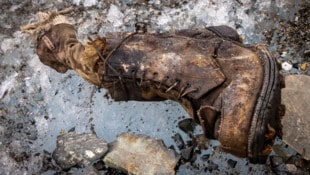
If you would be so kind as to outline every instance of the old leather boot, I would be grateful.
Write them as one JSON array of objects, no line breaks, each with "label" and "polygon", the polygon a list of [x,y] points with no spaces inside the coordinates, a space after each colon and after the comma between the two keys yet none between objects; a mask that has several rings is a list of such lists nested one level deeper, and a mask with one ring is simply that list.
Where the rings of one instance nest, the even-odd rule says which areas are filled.
[{"label": "old leather boot", "polygon": [[[280,124],[279,118],[277,113],[280,102],[280,87],[278,67],[276,60],[271,56],[264,46],[260,45],[252,47],[242,45],[238,36],[225,34],[233,29],[226,27],[223,33],[223,26],[218,27],[211,27],[214,33],[207,30],[185,30],[172,34],[153,35],[149,34],[137,34],[124,40],[120,34],[107,36],[107,50],[117,47],[114,43],[123,43],[106,59],[113,71],[107,67],[104,74],[104,82],[113,82],[113,85],[107,87],[112,97],[116,100],[147,100],[170,99],[179,101],[192,117],[201,124],[207,137],[218,139],[222,144],[221,149],[241,157],[247,157],[254,163],[264,163],[271,150],[272,145]],[[221,31],[221,37],[217,37]]]},{"label": "old leather boot", "polygon": [[68,24],[57,24],[50,27],[42,36],[38,37],[37,52],[41,61],[45,64],[61,72],[71,68],[88,81],[107,89],[112,98],[117,101],[137,100],[141,101],[174,100],[179,102],[185,109],[202,127],[205,133],[206,137],[218,139],[222,144],[221,148],[225,151],[241,157],[248,157],[252,163],[264,163],[271,149],[274,139],[280,128],[280,123],[277,111],[280,104],[280,98],[279,75],[276,61],[262,45],[252,47],[242,45],[239,35],[232,29],[226,26],[213,27],[197,30],[183,30],[172,34],[122,33],[107,34],[106,38],[98,38],[93,41],[89,41],[85,47],[77,41],[73,27]]}]

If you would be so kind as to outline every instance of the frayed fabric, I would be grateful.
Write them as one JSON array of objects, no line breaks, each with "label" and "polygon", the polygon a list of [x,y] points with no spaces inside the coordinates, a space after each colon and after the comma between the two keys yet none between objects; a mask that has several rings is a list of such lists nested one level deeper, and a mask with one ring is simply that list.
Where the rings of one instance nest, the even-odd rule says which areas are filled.
[{"label": "frayed fabric", "polygon": [[65,23],[66,24],[70,24],[69,20],[64,16],[63,15],[71,12],[72,10],[73,12],[73,7],[69,7],[61,11],[53,11],[43,12],[39,12],[36,14],[37,20],[37,22],[27,24],[21,27],[21,30],[26,33],[29,33],[32,37],[33,42],[36,43],[38,38],[40,38],[46,31],[50,30],[52,26],[59,24]]}]

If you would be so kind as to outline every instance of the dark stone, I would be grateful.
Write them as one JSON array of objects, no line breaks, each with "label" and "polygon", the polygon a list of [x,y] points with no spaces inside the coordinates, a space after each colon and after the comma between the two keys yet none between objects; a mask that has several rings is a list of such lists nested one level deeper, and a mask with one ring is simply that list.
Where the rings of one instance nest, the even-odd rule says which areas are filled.
[{"label": "dark stone", "polygon": [[283,158],[279,156],[270,156],[271,167],[272,166],[274,168],[278,167],[279,165],[283,163]]},{"label": "dark stone", "polygon": [[305,58],[306,57],[310,57],[310,50],[305,50],[304,53]]},{"label": "dark stone", "polygon": [[22,129],[23,127],[23,123],[19,123],[16,125],[17,129]]},{"label": "dark stone", "polygon": [[197,158],[197,153],[193,152],[190,160],[189,160],[192,164],[195,163],[195,162]]},{"label": "dark stone", "polygon": [[192,132],[194,131],[197,124],[192,120],[194,119],[188,118],[187,118],[183,120],[178,123],[178,127],[183,131],[186,133]]},{"label": "dark stone", "polygon": [[293,164],[298,167],[302,169],[307,169],[307,164],[309,164],[306,160],[301,158],[297,156],[293,156],[291,157],[290,157],[286,163],[291,164]]},{"label": "dark stone", "polygon": [[177,133],[171,138],[173,138],[177,146],[180,150],[184,148],[184,144],[185,145],[183,140],[180,134],[178,133]]},{"label": "dark stone", "polygon": [[73,127],[69,129],[68,132],[68,133],[73,132],[75,131],[75,127]]},{"label": "dark stone", "polygon": [[206,154],[202,156],[201,155],[201,159],[204,161],[208,161],[210,157],[210,154]]},{"label": "dark stone", "polygon": [[127,174],[119,170],[112,168],[108,168],[107,171],[104,172],[105,175],[127,175]]},{"label": "dark stone", "polygon": [[195,147],[192,146],[181,150],[181,155],[183,159],[187,161],[190,160],[193,154],[193,148]]},{"label": "dark stone", "polygon": [[99,160],[99,161],[93,164],[93,166],[96,170],[101,171],[102,170],[106,170],[106,168],[104,162],[101,160]]},{"label": "dark stone", "polygon": [[213,162],[211,161],[207,167],[207,169],[211,172],[214,170],[218,170],[218,168],[219,166]]},{"label": "dark stone", "polygon": [[199,148],[197,149],[204,150],[208,149],[209,145],[209,141],[208,138],[206,138],[204,134],[200,134],[200,135],[195,136],[195,140],[194,138],[195,145]]},{"label": "dark stone", "polygon": [[51,169],[55,169],[52,159],[51,154],[48,152],[44,150],[42,154],[42,167],[41,171],[43,171],[43,172],[48,170]]},{"label": "dark stone", "polygon": [[237,161],[230,159],[226,162],[228,163],[229,167],[234,168],[235,168],[235,167],[237,163]]}]

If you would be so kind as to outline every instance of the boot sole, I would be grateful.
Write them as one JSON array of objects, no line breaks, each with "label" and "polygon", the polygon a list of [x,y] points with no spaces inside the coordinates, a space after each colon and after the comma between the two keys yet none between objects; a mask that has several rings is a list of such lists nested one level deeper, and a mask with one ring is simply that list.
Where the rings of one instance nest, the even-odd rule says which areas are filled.
[{"label": "boot sole", "polygon": [[259,57],[263,65],[264,70],[264,74],[263,83],[255,108],[253,115],[249,133],[248,144],[248,156],[251,163],[265,163],[268,156],[272,149],[273,142],[275,138],[278,125],[278,121],[276,118],[278,106],[275,104],[280,104],[281,99],[280,92],[280,86],[278,66],[276,60],[270,54],[264,46],[259,46],[258,44],[257,48],[259,51]]}]

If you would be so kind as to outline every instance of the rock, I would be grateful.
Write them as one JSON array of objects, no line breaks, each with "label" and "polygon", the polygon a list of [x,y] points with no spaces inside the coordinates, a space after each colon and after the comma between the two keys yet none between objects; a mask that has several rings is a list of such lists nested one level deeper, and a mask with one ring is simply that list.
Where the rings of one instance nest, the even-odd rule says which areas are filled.
[{"label": "rock", "polygon": [[308,169],[309,169],[310,163],[309,165],[310,161],[307,161],[303,159],[298,156],[293,156],[289,158],[286,163],[289,164],[293,164],[297,167],[305,170]]},{"label": "rock", "polygon": [[209,160],[210,156],[210,154],[206,154],[201,156],[201,160],[205,161]]},{"label": "rock", "polygon": [[287,164],[286,163],[285,168],[288,173],[296,174],[297,170],[298,171],[297,167],[293,164]]},{"label": "rock", "polygon": [[293,154],[292,151],[290,151],[286,149],[285,149],[283,145],[273,145],[272,150],[273,148],[273,151],[285,161],[289,159]]},{"label": "rock", "polygon": [[227,161],[227,165],[228,163],[229,167],[234,168],[235,168],[235,167],[237,163],[237,161],[230,159]]},{"label": "rock", "polygon": [[96,160],[103,156],[108,150],[107,142],[103,139],[99,138],[94,134],[89,133],[77,134],[73,132],[67,134],[58,136],[57,139],[57,147],[53,153],[53,157],[59,166],[64,169],[68,169],[74,166],[86,167]]},{"label": "rock", "polygon": [[290,70],[290,68],[291,70],[293,66],[291,66],[293,65],[287,62],[283,62],[285,63],[282,63],[282,69],[286,71]]},{"label": "rock", "polygon": [[218,170],[218,168],[219,166],[213,162],[211,161],[207,167],[207,169],[211,172],[214,170]]},{"label": "rock", "polygon": [[282,164],[283,164],[283,158],[279,156],[270,156],[270,159],[271,165],[274,169],[275,168]]},{"label": "rock", "polygon": [[305,50],[304,53],[305,58],[306,57],[310,57],[310,50]]},{"label": "rock", "polygon": [[176,144],[176,145],[180,150],[183,149],[185,144],[184,145],[184,141],[179,133],[177,133],[172,137]]},{"label": "rock", "polygon": [[183,159],[187,161],[190,160],[191,156],[192,158],[193,152],[193,148],[195,147],[191,146],[187,148],[181,150],[181,155]]},{"label": "rock", "polygon": [[303,71],[307,71],[308,65],[308,63],[302,63],[300,67],[300,70]]},{"label": "rock", "polygon": [[100,171],[101,170],[105,170],[105,166],[103,161],[101,160],[99,160],[99,161],[93,164],[93,166],[96,170]]},{"label": "rock", "polygon": [[209,139],[204,136],[206,135],[202,134],[198,134],[200,135],[195,136],[195,143],[198,148],[198,149],[203,150],[204,150],[208,149],[209,145]]},{"label": "rock", "polygon": [[145,135],[136,135],[125,133],[118,136],[117,141],[113,143],[111,149],[108,153],[104,158],[105,164],[109,167],[119,169],[130,174],[176,174],[174,169],[177,163],[179,158],[176,154],[174,150],[166,148],[164,144],[161,140],[157,140]]},{"label": "rock", "polygon": [[194,119],[189,118],[185,118],[187,119],[182,120],[178,123],[178,127],[183,131],[186,133],[192,132],[196,129],[194,128],[198,125],[192,120]]},{"label": "rock", "polygon": [[310,119],[309,115],[310,111],[308,100],[309,102],[310,96],[309,90],[310,84],[310,76],[302,75],[292,75],[285,77],[285,81],[286,87],[282,91],[282,103],[286,106],[286,110],[285,115],[282,120],[283,130],[283,141],[290,146],[295,150],[302,155],[302,157],[308,160],[310,159]]},{"label": "rock", "polygon": [[25,143],[21,141],[16,140],[12,142],[11,142],[9,146],[10,150],[9,155],[17,162],[21,162],[28,159],[30,155],[31,152],[30,147],[30,146]]}]

